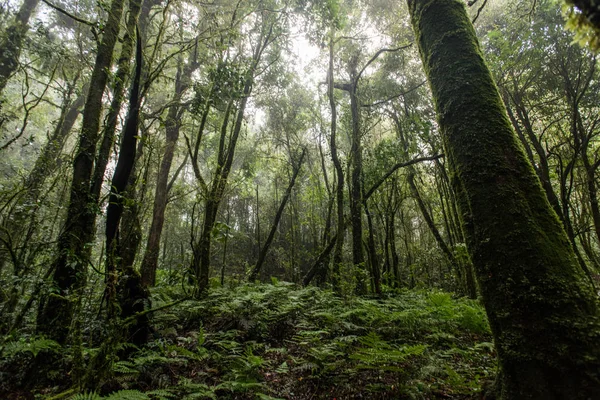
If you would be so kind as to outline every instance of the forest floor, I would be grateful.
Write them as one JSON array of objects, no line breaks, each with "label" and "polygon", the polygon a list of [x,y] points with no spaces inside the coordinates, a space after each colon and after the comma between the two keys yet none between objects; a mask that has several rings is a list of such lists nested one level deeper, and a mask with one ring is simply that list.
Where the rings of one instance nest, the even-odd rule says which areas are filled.
[{"label": "forest floor", "polygon": [[[459,298],[441,291],[397,290],[379,298],[354,297],[342,298],[318,288],[300,288],[291,284],[275,282],[271,284],[216,288],[203,300],[183,302],[155,313],[152,319],[154,330],[152,340],[142,349],[130,349],[127,359],[111,358],[110,373],[103,378],[99,392],[66,392],[65,375],[55,379],[56,384],[39,387],[47,378],[18,371],[26,353],[30,360],[54,346],[48,340],[29,338],[6,344],[0,361],[0,399],[27,399],[171,399],[473,399],[481,397],[482,387],[493,379],[496,362],[490,331],[483,308],[475,301]],[[160,290],[154,294],[154,307],[177,300],[177,293]],[[14,388],[32,386],[32,378],[37,384],[33,391]],[[94,349],[89,349],[86,354],[93,354]]]}]

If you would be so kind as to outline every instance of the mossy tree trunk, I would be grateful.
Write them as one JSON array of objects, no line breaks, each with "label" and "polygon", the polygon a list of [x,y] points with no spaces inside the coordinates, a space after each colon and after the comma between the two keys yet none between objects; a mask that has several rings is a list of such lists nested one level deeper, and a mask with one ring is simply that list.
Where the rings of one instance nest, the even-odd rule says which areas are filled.
[{"label": "mossy tree trunk", "polygon": [[342,256],[345,234],[344,207],[344,171],[338,154],[337,143],[337,108],[334,95],[334,58],[333,60],[335,43],[334,36],[334,29],[332,28],[330,32],[328,76],[327,75],[328,85],[327,94],[331,111],[330,140],[330,152],[336,175],[335,195],[336,199],[336,235],[335,248],[333,258],[333,273],[331,278],[333,285],[336,290],[339,288],[340,273],[340,269],[342,262]]},{"label": "mossy tree trunk", "polygon": [[[125,206],[124,197],[136,157],[140,107],[140,93],[142,62],[142,47],[138,32],[136,55],[136,68],[129,99],[129,108],[121,138],[119,153],[111,183],[111,188],[106,215],[106,227],[105,231],[106,241],[107,302],[109,311],[109,317],[113,316],[112,307],[116,298],[116,289],[119,276],[123,275],[126,267],[131,268],[131,265],[123,265],[118,257],[120,244],[119,227]],[[131,5],[135,5],[135,10],[131,8],[131,17],[137,19],[140,3],[135,4],[135,0],[131,0]]]},{"label": "mossy tree trunk", "polygon": [[550,205],[538,179],[512,129],[496,87],[484,61],[472,26],[461,0],[407,0],[421,56],[430,85],[466,232],[467,242],[493,333],[499,358],[498,394],[501,399],[596,399],[600,391],[600,316],[598,299],[578,262],[560,221]]},{"label": "mossy tree trunk", "polygon": [[70,190],[70,197],[66,221],[58,241],[58,255],[53,264],[52,285],[55,292],[50,295],[41,304],[37,322],[39,332],[61,343],[66,342],[72,319],[76,297],[85,285],[90,252],[90,242],[89,227],[95,225],[97,203],[92,201],[91,182],[102,114],[102,101],[113,57],[113,51],[118,38],[125,0],[112,0],[102,39],[98,50],[83,114],[82,129],[73,165],[73,177]]},{"label": "mossy tree trunk", "polygon": [[[141,269],[144,286],[154,286],[156,281],[156,271],[158,267],[159,250],[168,199],[169,176],[173,159],[175,154],[176,146],[179,139],[182,120],[183,106],[181,102],[182,97],[191,84],[191,76],[199,65],[195,60],[184,66],[178,66],[175,84],[175,90],[172,102],[168,109],[165,125],[166,140],[157,180],[154,198],[152,219]],[[205,116],[202,121],[207,121]]]},{"label": "mossy tree trunk", "polygon": [[40,0],[24,0],[11,25],[7,28],[3,39],[0,43],[0,94],[2,93],[10,77],[17,69],[19,62],[19,58],[23,41],[29,28],[28,22]]}]

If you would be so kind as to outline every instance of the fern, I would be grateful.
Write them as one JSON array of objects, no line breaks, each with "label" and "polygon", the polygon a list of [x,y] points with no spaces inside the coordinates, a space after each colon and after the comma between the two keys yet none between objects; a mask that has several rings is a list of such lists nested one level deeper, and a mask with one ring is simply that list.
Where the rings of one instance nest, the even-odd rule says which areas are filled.
[{"label": "fern", "polygon": [[95,392],[86,392],[84,393],[80,393],[70,398],[69,400],[100,400],[103,398],[100,396]]},{"label": "fern", "polygon": [[142,392],[135,390],[122,390],[109,395],[103,399],[110,400],[150,400],[150,397],[146,394]]},{"label": "fern", "polygon": [[135,374],[135,375],[139,374],[139,370],[136,367],[135,363],[128,361],[119,361],[114,363],[112,368],[114,372],[122,374]]},{"label": "fern", "polygon": [[180,394],[180,398],[184,400],[201,399],[216,399],[217,397],[215,393],[216,388],[212,388],[205,384],[195,383],[191,382],[188,378],[184,378],[179,381],[178,387],[172,389]]},{"label": "fern", "polygon": [[374,332],[368,335],[359,339],[360,343],[364,346],[349,357],[358,361],[357,369],[375,369],[389,371],[401,371],[402,369],[397,365],[405,361],[410,357],[419,356],[424,352],[427,347],[426,345],[420,345],[397,347],[381,340]]},{"label": "fern", "polygon": [[122,391],[115,392],[105,397],[101,397],[95,392],[91,392],[81,393],[74,396],[69,399],[72,400],[150,400],[150,397],[146,394],[140,391],[134,390],[120,390]]},{"label": "fern", "polygon": [[32,339],[28,340],[22,338],[17,341],[9,342],[0,348],[0,353],[5,357],[11,357],[19,353],[23,353],[30,352],[35,358],[41,351],[48,351],[55,352],[60,350],[61,348],[60,344],[52,340],[43,338]]},{"label": "fern", "polygon": [[165,389],[157,389],[159,390],[154,390],[146,392],[146,394],[157,400],[166,400],[177,399],[178,395],[169,390]]}]

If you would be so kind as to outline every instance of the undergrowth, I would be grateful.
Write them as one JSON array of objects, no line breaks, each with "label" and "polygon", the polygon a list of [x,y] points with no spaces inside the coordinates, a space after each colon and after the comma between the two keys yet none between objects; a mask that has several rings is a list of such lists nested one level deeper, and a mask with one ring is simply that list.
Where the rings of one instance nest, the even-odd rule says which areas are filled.
[{"label": "undergrowth", "polygon": [[[186,301],[157,313],[153,316],[154,334],[152,341],[126,358],[112,360],[110,377],[95,391],[65,391],[67,387],[37,388],[38,398],[91,399],[278,399],[350,399],[354,398],[391,399],[478,398],[485,382],[493,378],[496,358],[483,308],[475,301],[453,298],[451,294],[437,291],[401,290],[381,298],[359,298],[344,300],[327,291],[312,287],[302,288],[289,284],[277,283],[268,285],[248,285],[231,288],[215,288],[202,301]],[[6,366],[25,357],[35,358],[41,350],[56,351],[56,343],[34,338],[6,344],[2,350],[0,373],[7,377]],[[164,289],[154,292],[155,304],[168,303],[177,299],[176,293]]]}]

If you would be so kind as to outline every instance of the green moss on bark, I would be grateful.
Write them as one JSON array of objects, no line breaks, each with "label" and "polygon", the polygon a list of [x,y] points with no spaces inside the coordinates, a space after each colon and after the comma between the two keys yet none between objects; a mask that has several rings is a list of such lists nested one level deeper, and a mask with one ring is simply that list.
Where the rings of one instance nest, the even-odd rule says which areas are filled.
[{"label": "green moss on bark", "polygon": [[422,59],[429,80],[455,186],[457,190],[469,248],[498,350],[500,371],[498,388],[501,399],[591,399],[600,397],[600,330],[598,299],[578,263],[560,221],[548,202],[543,190],[512,129],[495,84],[483,59],[475,33],[462,2],[458,0],[409,0],[408,4]]}]

